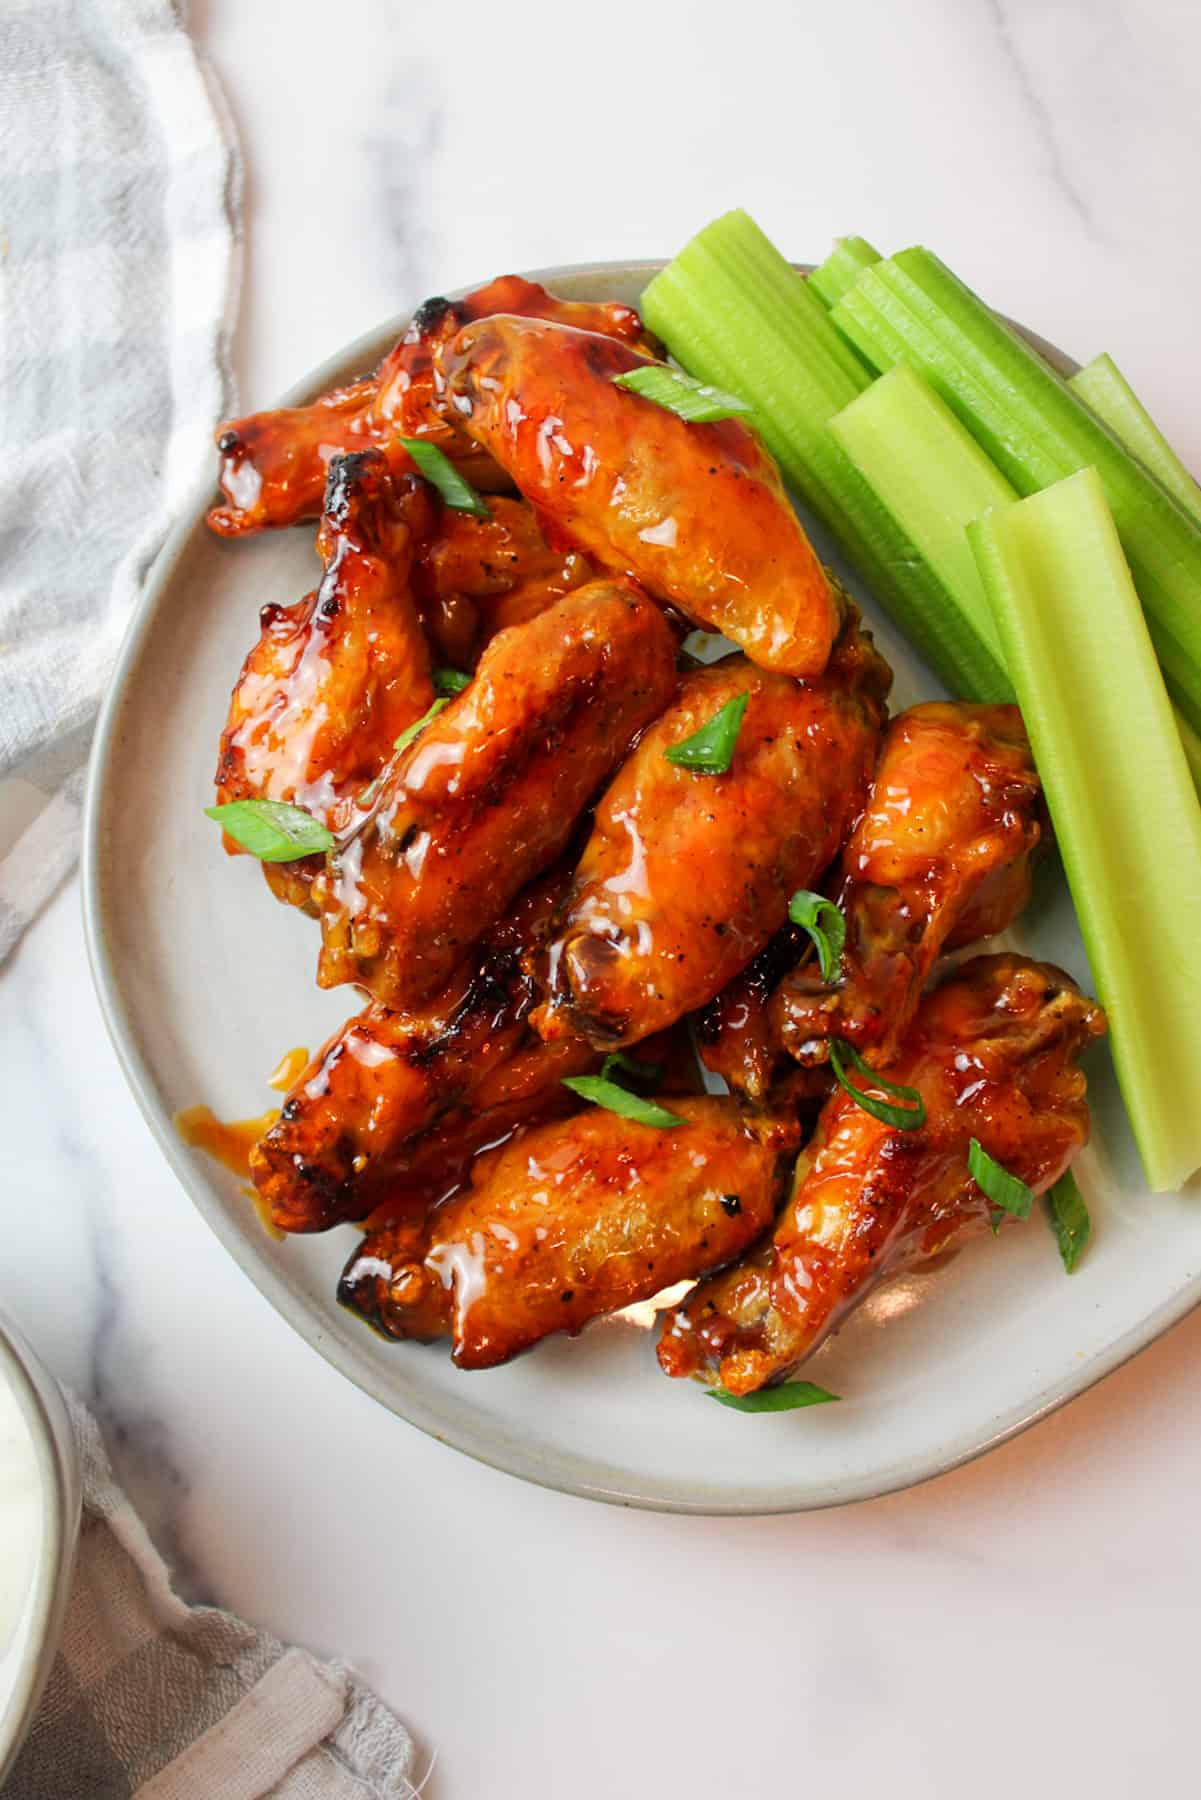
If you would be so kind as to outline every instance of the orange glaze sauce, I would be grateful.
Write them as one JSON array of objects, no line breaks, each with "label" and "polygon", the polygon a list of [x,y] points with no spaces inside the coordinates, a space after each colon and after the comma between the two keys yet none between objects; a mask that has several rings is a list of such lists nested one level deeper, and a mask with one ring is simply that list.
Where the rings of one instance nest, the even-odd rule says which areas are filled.
[{"label": "orange glaze sauce", "polygon": [[[181,1139],[191,1147],[201,1149],[246,1183],[243,1190],[254,1202],[261,1221],[270,1236],[281,1241],[286,1236],[273,1223],[256,1189],[249,1184],[251,1149],[279,1118],[278,1109],[270,1109],[258,1117],[229,1121],[220,1121],[207,1105],[199,1104],[181,1110],[175,1115],[174,1124]],[[285,1054],[269,1078],[269,1085],[282,1093],[290,1088],[309,1061],[308,1049],[296,1047]]]}]

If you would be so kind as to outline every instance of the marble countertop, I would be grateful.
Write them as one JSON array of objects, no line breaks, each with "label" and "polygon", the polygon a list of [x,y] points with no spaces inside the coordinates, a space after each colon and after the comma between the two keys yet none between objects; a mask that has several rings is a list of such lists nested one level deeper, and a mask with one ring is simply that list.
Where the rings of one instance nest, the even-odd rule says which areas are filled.
[{"label": "marble countertop", "polygon": [[[726,1522],[623,1512],[541,1491],[469,1462],[381,1411],[294,1336],[226,1256],[172,1178],[125,1088],[91,993],[74,882],[60,894],[0,980],[0,1172],[6,1215],[0,1295],[52,1364],[100,1413],[121,1472],[186,1588],[357,1665],[438,1756],[432,1800],[695,1793],[741,1799],[824,1786],[858,1795],[885,1778],[893,1797],[1082,1790],[1103,1797],[1182,1791],[1191,1746],[1195,1619],[1201,1592],[1201,1442],[1190,1426],[1201,1389],[1201,1314],[1065,1411],[981,1462],[908,1494],[819,1516]],[[797,257],[820,257],[837,232],[938,246],[1003,309],[1084,357],[1111,348],[1183,450],[1201,463],[1194,378],[1201,247],[1195,208],[1201,133],[1194,95],[1201,17],[1185,0],[915,0],[910,6],[661,0],[631,17],[586,18],[548,0],[400,9],[382,0],[293,0],[288,10],[193,0],[193,24],[221,79],[245,149],[247,238],[237,364],[244,402],[261,405],[333,348],[427,294],[511,267],[667,252],[726,205],[745,203]]]}]

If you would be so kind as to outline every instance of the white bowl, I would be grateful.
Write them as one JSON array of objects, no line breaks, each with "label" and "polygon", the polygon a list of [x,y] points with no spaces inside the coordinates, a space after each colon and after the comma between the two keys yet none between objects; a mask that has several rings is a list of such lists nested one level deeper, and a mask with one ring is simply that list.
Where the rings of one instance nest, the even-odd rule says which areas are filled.
[{"label": "white bowl", "polygon": [[69,1594],[80,1516],[80,1476],[78,1455],[64,1399],[55,1381],[13,1325],[0,1314],[0,1382],[11,1386],[31,1437],[40,1486],[41,1539],[35,1568],[9,1657],[0,1658],[0,1787],[11,1769],[35,1715],[56,1654]]}]

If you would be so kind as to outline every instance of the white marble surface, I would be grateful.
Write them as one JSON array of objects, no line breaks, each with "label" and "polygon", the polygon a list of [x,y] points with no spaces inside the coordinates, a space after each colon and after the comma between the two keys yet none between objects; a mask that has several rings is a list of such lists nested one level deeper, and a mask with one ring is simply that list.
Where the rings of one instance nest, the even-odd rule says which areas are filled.
[{"label": "white marble surface", "polygon": [[[642,1791],[749,1799],[772,1792],[864,1793],[886,1782],[892,1796],[1178,1793],[1190,1786],[1196,1614],[1201,1585],[1200,1315],[1064,1413],[984,1461],[909,1494],[824,1516],[724,1522],[621,1513],[522,1486],[427,1441],[352,1389],[288,1331],[222,1252],[167,1171],[123,1084],[91,996],[74,883],[56,901],[0,980],[0,1182],[6,1201],[0,1299],[102,1415],[124,1476],[189,1588],[358,1665],[440,1758],[428,1791],[437,1800],[600,1800]],[[667,252],[714,212],[744,202],[797,257],[820,256],[835,231],[859,230],[887,246],[929,240],[1004,308],[1080,354],[1112,349],[1181,446],[1201,463],[1195,316],[1201,257],[1195,210],[1201,151],[1195,84],[1201,24],[1192,0],[867,0],[660,4],[597,15],[541,0],[447,8],[294,0],[286,8],[194,0],[193,22],[223,81],[247,156],[247,251],[238,365],[245,401],[261,404],[342,341],[430,292],[515,266]]]}]

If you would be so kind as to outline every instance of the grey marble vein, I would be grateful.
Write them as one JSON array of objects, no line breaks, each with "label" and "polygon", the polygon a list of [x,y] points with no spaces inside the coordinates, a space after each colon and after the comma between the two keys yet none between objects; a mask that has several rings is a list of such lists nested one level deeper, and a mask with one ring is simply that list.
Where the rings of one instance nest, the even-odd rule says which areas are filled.
[{"label": "grey marble vein", "polygon": [[1101,242],[1105,235],[1073,176],[1053,117],[1039,90],[1034,69],[1024,55],[1013,26],[1010,9],[1005,0],[984,0],[985,7],[1027,112],[1034,125],[1044,152],[1047,170],[1056,187],[1090,237]]}]

